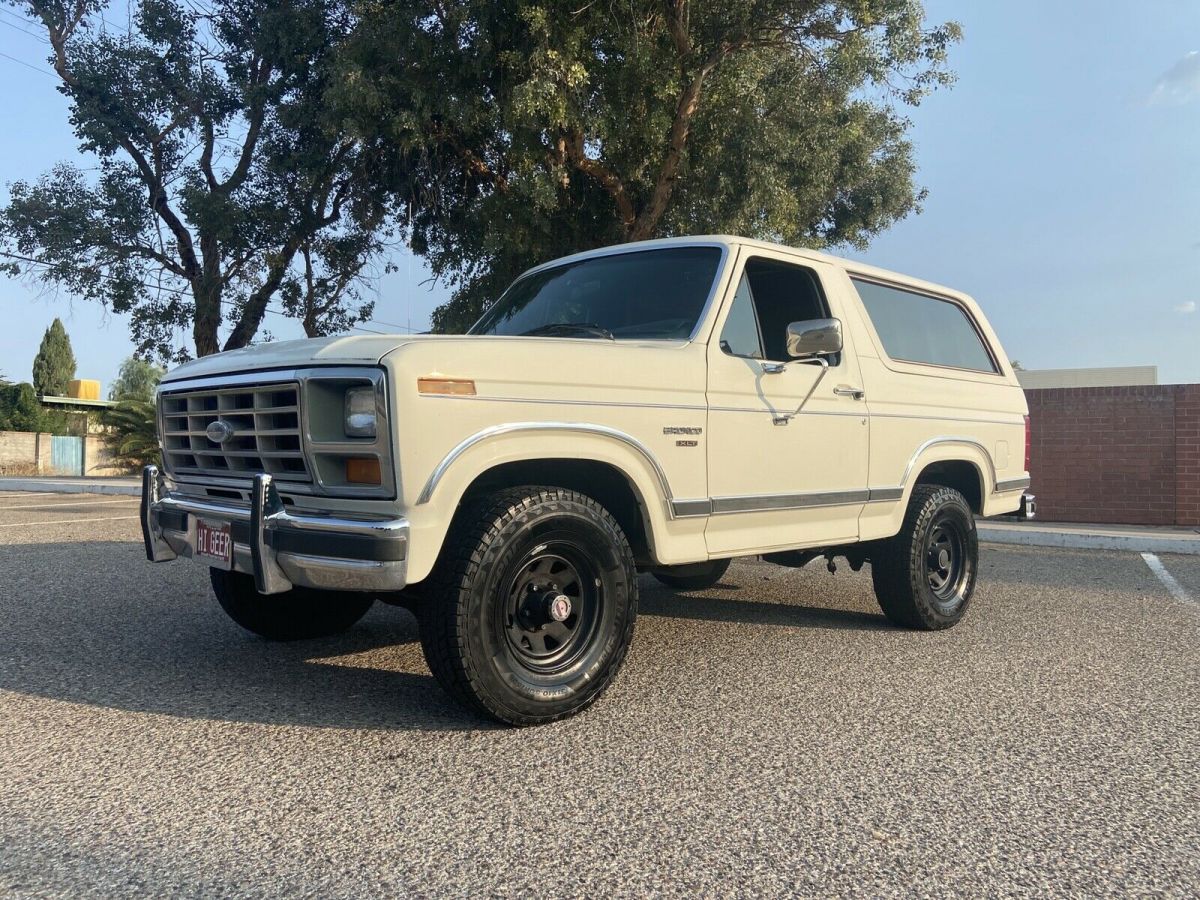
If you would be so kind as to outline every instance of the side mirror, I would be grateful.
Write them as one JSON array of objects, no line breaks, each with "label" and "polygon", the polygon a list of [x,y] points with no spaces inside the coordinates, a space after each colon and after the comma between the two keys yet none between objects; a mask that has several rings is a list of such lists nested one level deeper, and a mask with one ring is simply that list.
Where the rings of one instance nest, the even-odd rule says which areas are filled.
[{"label": "side mirror", "polygon": [[805,320],[791,323],[787,326],[786,345],[788,355],[795,359],[811,358],[839,353],[843,347],[842,329],[840,320],[834,318]]}]

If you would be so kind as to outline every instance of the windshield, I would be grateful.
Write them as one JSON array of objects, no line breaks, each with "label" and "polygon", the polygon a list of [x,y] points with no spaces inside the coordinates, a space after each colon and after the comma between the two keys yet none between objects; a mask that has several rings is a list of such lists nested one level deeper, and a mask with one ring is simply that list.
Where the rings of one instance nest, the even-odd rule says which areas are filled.
[{"label": "windshield", "polygon": [[546,335],[609,339],[688,339],[696,326],[717,274],[722,251],[716,247],[685,246],[594,257],[540,271],[516,281],[468,333],[483,335]]}]

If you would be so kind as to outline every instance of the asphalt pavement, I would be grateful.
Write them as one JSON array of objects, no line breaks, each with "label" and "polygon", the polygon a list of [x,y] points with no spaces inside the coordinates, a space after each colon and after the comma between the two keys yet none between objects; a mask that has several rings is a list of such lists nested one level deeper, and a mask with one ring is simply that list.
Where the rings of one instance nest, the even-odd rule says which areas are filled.
[{"label": "asphalt pavement", "polygon": [[1110,552],[984,546],[974,607],[959,627],[936,635],[895,630],[878,613],[867,572],[786,569],[739,561],[712,590],[681,595],[645,577],[633,651],[611,691],[583,717],[520,731],[487,725],[447,700],[424,667],[411,615],[381,604],[344,636],[288,645],[270,644],[236,628],[211,598],[204,569],[184,561],[154,566],[143,560],[133,497],[0,493],[0,896],[532,896],[1129,895],[1196,896],[1200,890],[1200,557]]}]

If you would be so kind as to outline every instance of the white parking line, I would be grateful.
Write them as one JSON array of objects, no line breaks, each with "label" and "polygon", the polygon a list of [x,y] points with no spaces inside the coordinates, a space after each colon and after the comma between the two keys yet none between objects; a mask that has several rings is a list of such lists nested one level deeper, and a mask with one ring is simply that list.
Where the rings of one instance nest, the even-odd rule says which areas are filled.
[{"label": "white parking line", "polygon": [[1173,597],[1181,602],[1190,603],[1195,602],[1187,592],[1175,579],[1154,553],[1142,553],[1141,556],[1151,570],[1164,585]]},{"label": "white parking line", "polygon": [[38,504],[15,506],[6,506],[0,505],[0,513],[10,510],[27,509],[51,509],[68,506],[97,506],[134,503],[139,503],[137,498],[129,497],[117,500],[90,501],[73,500],[62,503],[52,504],[42,503]]},{"label": "white parking line", "polygon": [[40,521],[21,523],[8,523],[0,524],[0,528],[25,527],[59,524],[110,521],[138,519],[138,515],[132,516],[103,517],[81,518],[75,518],[60,520]]}]

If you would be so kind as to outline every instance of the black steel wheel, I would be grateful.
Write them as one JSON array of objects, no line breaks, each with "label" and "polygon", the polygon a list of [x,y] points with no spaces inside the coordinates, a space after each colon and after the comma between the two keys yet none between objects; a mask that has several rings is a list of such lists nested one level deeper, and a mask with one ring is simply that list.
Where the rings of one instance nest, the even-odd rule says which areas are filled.
[{"label": "black steel wheel", "polygon": [[951,627],[964,615],[972,597],[978,568],[978,540],[973,513],[964,497],[952,488],[936,485],[918,485],[913,491],[901,530],[893,539],[879,542],[871,556],[872,575],[876,596],[885,615],[898,625],[925,630],[936,630]]},{"label": "black steel wheel", "polygon": [[517,563],[509,586],[507,603],[495,606],[514,656],[528,670],[535,673],[552,673],[569,667],[590,644],[600,623],[604,594],[598,585],[602,583],[585,549],[572,542],[541,543]]},{"label": "black steel wheel", "polygon": [[619,671],[631,641],[637,606],[637,583],[632,551],[616,520],[592,498],[560,488],[532,486],[506,490],[467,504],[459,513],[426,588],[418,611],[423,649],[432,672],[446,691],[465,705],[505,723],[523,725],[543,723],[577,713],[596,700]]}]

